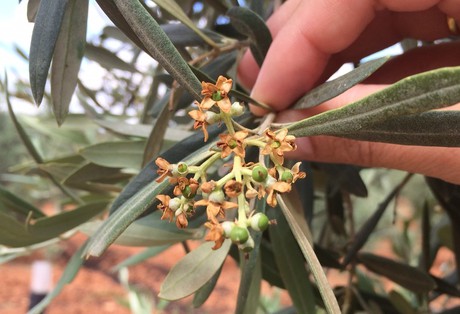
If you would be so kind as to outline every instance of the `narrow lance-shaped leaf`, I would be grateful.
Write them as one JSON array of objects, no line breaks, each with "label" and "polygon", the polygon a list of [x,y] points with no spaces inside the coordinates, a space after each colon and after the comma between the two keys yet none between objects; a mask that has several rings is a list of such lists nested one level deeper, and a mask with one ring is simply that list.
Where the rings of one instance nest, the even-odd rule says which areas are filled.
[{"label": "narrow lance-shaped leaf", "polygon": [[60,30],[65,13],[68,0],[62,0],[58,1],[50,0],[41,0],[36,17],[31,41],[30,52],[29,70],[30,82],[33,96],[37,105],[41,103],[43,96],[49,69],[51,62],[55,46]]},{"label": "narrow lance-shaped leaf", "polygon": [[[330,286],[320,263],[313,249],[312,244],[308,241],[309,236],[306,234],[304,229],[300,226],[298,221],[293,215],[291,211],[287,210],[287,206],[280,206],[296,240],[304,256],[316,282],[327,312],[330,313],[339,313],[341,312],[335,296]],[[284,202],[283,198],[277,195],[278,204],[283,204]]]},{"label": "narrow lance-shaped leaf", "polygon": [[355,235],[353,240],[350,245],[344,258],[342,264],[345,266],[349,264],[353,260],[357,253],[365,244],[377,225],[387,208],[390,203],[410,179],[412,176],[412,174],[407,174],[403,179],[388,195],[378,206],[374,213],[371,216],[361,227]]},{"label": "narrow lance-shaped leaf", "polygon": [[277,209],[269,209],[270,218],[276,219],[277,224],[273,226],[269,227],[269,232],[276,263],[285,286],[291,298],[298,313],[315,313],[315,304],[314,295],[311,283],[309,279],[309,273],[305,267],[305,260],[301,252],[286,220],[281,211]]},{"label": "narrow lance-shaped leaf", "polygon": [[175,17],[184,24],[191,29],[208,44],[213,47],[217,47],[216,43],[201,30],[196,26],[193,22],[185,13],[182,9],[175,1],[165,0],[153,0],[156,4],[169,13]]},{"label": "narrow lance-shaped leaf", "polygon": [[231,23],[239,32],[249,37],[251,42],[250,47],[252,53],[259,66],[261,66],[264,60],[272,41],[272,36],[267,26],[261,17],[254,12],[246,8],[236,6],[227,11],[227,15],[230,17]]},{"label": "narrow lance-shaped leaf", "polygon": [[209,242],[204,243],[194,250],[189,253],[176,264],[167,275],[160,289],[159,297],[168,300],[177,300],[192,294],[209,281],[222,265],[226,258],[231,245],[231,240],[225,240],[221,248],[213,251],[212,247],[215,243]]},{"label": "narrow lance-shaped leaf", "polygon": [[[248,258],[244,258],[243,252],[239,251],[240,257],[241,278],[238,290],[237,302],[235,312],[237,314],[247,313],[248,314],[257,312],[260,296],[260,285],[262,277],[261,263],[260,250],[260,246],[262,238],[262,232],[251,232],[254,243],[254,248],[250,253]],[[263,200],[257,200],[255,212],[265,213],[266,207],[266,202]]]},{"label": "narrow lance-shaped leaf", "polygon": [[301,99],[297,101],[293,108],[297,109],[310,108],[320,104],[339,95],[364,80],[381,67],[385,63],[390,59],[388,57],[384,57],[364,63],[355,69],[331,81],[326,82],[308,92]]},{"label": "narrow lance-shaped leaf", "polygon": [[[168,180],[165,180],[160,183],[152,180],[151,182],[144,186],[128,199],[119,205],[117,209],[103,224],[92,237],[85,252],[85,255],[90,256],[100,256],[106,249],[109,245],[113,243],[116,239],[133,221],[153,204],[155,197],[169,185]],[[209,151],[209,146],[205,146],[204,148],[198,151],[194,152],[185,159],[183,161],[189,165],[193,165],[214,153]]]},{"label": "narrow lance-shaped leaf", "polygon": [[101,66],[108,70],[117,69],[124,71],[133,72],[138,72],[134,65],[128,63],[121,59],[117,55],[103,47],[91,45],[92,44],[87,44],[85,50],[85,56],[90,59],[96,62]]},{"label": "narrow lance-shaped leaf", "polygon": [[186,61],[182,58],[180,54],[158,24],[142,5],[139,0],[114,0],[116,5],[126,20],[150,53],[174,78],[184,88],[197,100],[201,100],[201,84],[189,67]]},{"label": "narrow lance-shaped leaf", "polygon": [[416,293],[426,293],[435,288],[435,282],[429,275],[414,267],[404,264],[379,256],[369,253],[359,253],[358,258],[359,262],[363,264],[367,268],[372,271],[388,278],[402,286]]},{"label": "narrow lance-shaped leaf", "polygon": [[356,133],[350,133],[338,134],[336,136],[360,140],[383,142],[406,145],[430,146],[447,147],[460,147],[460,111],[430,111],[421,114],[397,117],[391,119],[365,128]]},{"label": "narrow lance-shaped leaf", "polygon": [[27,16],[28,22],[33,23],[35,20],[39,5],[41,0],[29,0],[27,4]]},{"label": "narrow lance-shaped leaf", "polygon": [[356,133],[370,126],[399,116],[415,114],[452,105],[460,101],[460,67],[453,67],[439,69],[415,75],[404,79],[387,88],[339,109],[331,110],[289,125],[290,134],[297,136],[330,135],[338,136],[344,133]]},{"label": "narrow lance-shaped leaf", "polygon": [[51,93],[53,104],[53,110],[57,123],[61,125],[68,113],[70,102],[78,81],[78,74],[83,56],[86,40],[86,36],[88,9],[88,0],[69,0],[60,33],[57,40],[52,62],[51,75]]}]

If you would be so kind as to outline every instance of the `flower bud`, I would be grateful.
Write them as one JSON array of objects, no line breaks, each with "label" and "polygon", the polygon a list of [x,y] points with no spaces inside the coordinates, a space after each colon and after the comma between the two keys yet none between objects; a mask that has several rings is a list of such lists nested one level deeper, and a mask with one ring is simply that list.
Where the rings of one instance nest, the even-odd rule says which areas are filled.
[{"label": "flower bud", "polygon": [[225,237],[228,238],[230,237],[231,232],[235,226],[235,223],[230,221],[224,221],[221,225],[223,229]]},{"label": "flower bud", "polygon": [[205,116],[205,121],[210,125],[221,121],[222,119],[221,115],[217,113],[210,111],[206,111]]},{"label": "flower bud", "polygon": [[268,218],[265,214],[261,213],[257,213],[250,218],[250,225],[253,230],[260,231],[265,231],[268,227],[270,223],[270,222]]},{"label": "flower bud", "polygon": [[179,198],[175,197],[176,198],[172,198],[169,202],[169,208],[174,211],[175,211],[180,208],[181,204],[181,202]]},{"label": "flower bud", "polygon": [[254,167],[252,171],[252,177],[255,181],[260,182],[264,182],[266,179],[268,175],[267,167],[266,169],[264,166],[258,165]]},{"label": "flower bud", "polygon": [[245,243],[241,244],[238,245],[239,250],[240,250],[247,253],[252,251],[254,247],[255,244],[253,239],[251,238],[253,237],[249,237],[247,241]]},{"label": "flower bud", "polygon": [[240,116],[244,113],[245,109],[245,107],[238,102],[234,102],[231,106],[230,112],[231,116]]},{"label": "flower bud", "polygon": [[249,232],[247,228],[239,227],[240,226],[236,226],[231,230],[230,237],[232,241],[233,242],[239,244],[245,243],[248,240],[249,236]]},{"label": "flower bud", "polygon": [[225,200],[225,196],[224,192],[220,189],[218,189],[209,194],[209,196],[208,200],[215,203],[222,204]]}]

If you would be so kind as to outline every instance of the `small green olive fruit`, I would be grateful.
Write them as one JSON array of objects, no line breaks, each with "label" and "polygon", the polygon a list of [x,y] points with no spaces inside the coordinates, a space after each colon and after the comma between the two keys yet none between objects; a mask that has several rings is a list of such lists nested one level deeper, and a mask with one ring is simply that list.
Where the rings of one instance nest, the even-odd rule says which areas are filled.
[{"label": "small green olive fruit", "polygon": [[281,176],[281,180],[289,183],[292,182],[293,178],[293,175],[291,171],[287,170],[288,171],[284,171]]},{"label": "small green olive fruit", "polygon": [[221,204],[225,201],[225,196],[224,192],[220,189],[214,191],[209,194],[209,201],[216,203]]},{"label": "small green olive fruit", "polygon": [[190,199],[195,197],[196,193],[196,191],[192,191],[194,190],[189,186],[185,186],[184,190],[182,191],[182,195],[187,198]]},{"label": "small green olive fruit", "polygon": [[268,171],[264,166],[258,165],[254,167],[252,171],[252,177],[255,181],[260,182],[264,182],[266,179],[268,175]]},{"label": "small green olive fruit", "polygon": [[260,231],[265,231],[268,227],[270,223],[270,222],[268,218],[265,214],[261,213],[257,213],[251,217],[250,220],[250,225],[253,230]]},{"label": "small green olive fruit", "polygon": [[245,243],[248,240],[249,236],[249,232],[247,228],[239,227],[240,226],[236,226],[231,230],[230,237],[233,243],[241,244]]}]

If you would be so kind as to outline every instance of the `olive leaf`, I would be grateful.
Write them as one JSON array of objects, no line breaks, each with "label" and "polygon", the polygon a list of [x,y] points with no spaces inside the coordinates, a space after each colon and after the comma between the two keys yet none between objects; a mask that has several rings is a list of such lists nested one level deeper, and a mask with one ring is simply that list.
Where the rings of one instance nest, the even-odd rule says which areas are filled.
[{"label": "olive leaf", "polygon": [[138,0],[114,0],[114,2],[123,16],[149,52],[174,78],[184,88],[193,96],[195,100],[201,100],[201,84],[191,70],[186,62],[177,50],[159,25],[147,11]]},{"label": "olive leaf", "polygon": [[196,249],[190,252],[175,265],[170,271],[166,277],[160,289],[159,297],[168,300],[177,300],[192,294],[209,281],[222,265],[226,258],[231,245],[231,240],[225,240],[221,248],[217,250],[211,250],[215,243],[209,242],[203,243]]},{"label": "olive leaf", "polygon": [[242,7],[234,6],[227,11],[227,14],[230,18],[231,24],[241,33],[247,36],[251,40],[250,49],[255,59],[259,66],[262,65],[272,41],[272,36],[267,26],[261,17],[249,9]]},{"label": "olive leaf", "polygon": [[358,261],[372,271],[388,278],[402,286],[416,293],[426,293],[434,289],[436,285],[433,279],[429,275],[418,269],[405,264],[400,263],[390,259],[369,253],[358,253]]},{"label": "olive leaf", "polygon": [[452,67],[434,70],[408,77],[394,84],[387,88],[346,106],[338,109],[328,111],[292,124],[288,128],[291,134],[295,136],[331,135],[338,136],[348,133],[356,134],[366,132],[366,128],[376,124],[381,123],[400,116],[415,114],[456,104],[460,98],[460,67]]},{"label": "olive leaf", "polygon": [[33,97],[38,106],[42,101],[45,87],[49,70],[55,47],[60,31],[61,26],[66,10],[68,0],[57,1],[49,0],[41,0],[36,16],[31,41],[29,61],[29,71],[30,81]]},{"label": "olive leaf", "polygon": [[88,0],[69,0],[63,20],[60,32],[57,39],[52,61],[51,74],[51,91],[53,110],[58,125],[61,125],[68,113],[71,99],[77,85],[78,75],[84,51],[86,40],[86,36],[88,9]]},{"label": "olive leaf", "polygon": [[361,64],[360,66],[349,72],[333,80],[326,82],[311,90],[295,103],[292,107],[296,109],[310,108],[318,105],[341,94],[352,87],[364,80],[377,70],[391,58],[387,57],[384,57]]}]

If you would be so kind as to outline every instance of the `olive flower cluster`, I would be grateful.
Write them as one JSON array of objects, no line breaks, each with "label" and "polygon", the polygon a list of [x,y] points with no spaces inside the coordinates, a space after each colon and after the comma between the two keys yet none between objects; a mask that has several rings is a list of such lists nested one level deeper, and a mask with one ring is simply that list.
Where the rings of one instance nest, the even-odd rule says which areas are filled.
[{"label": "olive flower cluster", "polygon": [[[232,86],[232,80],[220,76],[215,84],[202,82],[202,102],[196,103],[199,109],[190,111],[189,115],[195,120],[194,128],[203,130],[205,142],[208,140],[207,126],[218,122],[226,124],[227,132],[219,135],[214,154],[197,166],[188,165],[184,163],[172,164],[162,158],[156,158],[158,169],[158,182],[168,179],[170,184],[174,185],[173,196],[159,194],[157,198],[160,202],[158,208],[164,212],[161,219],[174,220],[178,228],[185,228],[188,224],[188,218],[193,214],[196,207],[205,205],[207,218],[205,225],[209,231],[204,239],[215,242],[213,249],[220,248],[225,239],[230,238],[242,251],[250,251],[255,246],[249,230],[262,231],[271,223],[264,213],[255,213],[251,210],[249,201],[257,197],[259,199],[266,198],[267,205],[277,206],[276,194],[289,192],[293,183],[307,175],[299,170],[300,162],[289,168],[284,167],[284,153],[296,150],[295,137],[288,134],[287,128],[276,131],[268,129],[259,134],[243,129],[236,130],[233,118],[242,114],[245,108],[238,102],[232,104],[228,95]],[[216,161],[225,158],[233,159],[230,171],[217,181],[208,179],[207,171]],[[261,155],[268,155],[270,159],[270,168],[261,163],[245,162],[246,147],[257,146]],[[237,218],[233,221],[225,221],[226,211],[231,209],[238,209]]]}]

